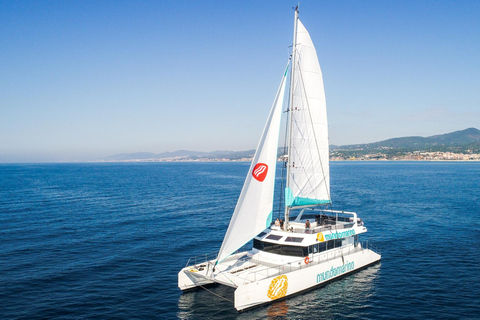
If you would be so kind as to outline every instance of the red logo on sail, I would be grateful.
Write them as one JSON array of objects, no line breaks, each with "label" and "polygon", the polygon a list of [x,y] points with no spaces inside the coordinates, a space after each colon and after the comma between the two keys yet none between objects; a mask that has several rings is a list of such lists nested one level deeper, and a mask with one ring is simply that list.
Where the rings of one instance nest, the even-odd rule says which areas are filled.
[{"label": "red logo on sail", "polygon": [[257,164],[256,164],[252,172],[253,177],[257,180],[261,182],[263,182],[266,177],[268,170],[268,165],[263,163],[259,163]]}]

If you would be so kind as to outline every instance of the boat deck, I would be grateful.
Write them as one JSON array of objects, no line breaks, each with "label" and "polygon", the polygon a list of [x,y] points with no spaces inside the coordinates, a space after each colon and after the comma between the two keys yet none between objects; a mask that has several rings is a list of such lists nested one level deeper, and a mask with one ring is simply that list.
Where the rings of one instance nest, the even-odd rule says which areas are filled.
[{"label": "boat deck", "polygon": [[[321,232],[345,229],[357,226],[363,226],[363,221],[357,217],[356,213],[351,212],[328,210],[322,210],[320,211],[316,211],[324,214],[315,214],[301,213],[297,218],[290,220],[288,229],[273,225],[270,227],[272,230],[297,233],[315,234]],[[309,220],[310,228],[305,227],[307,220]],[[347,216],[338,216],[339,213],[343,215],[349,215]]]},{"label": "boat deck", "polygon": [[297,233],[315,234],[321,232],[351,228],[355,225],[354,222],[346,221],[333,221],[325,223],[319,224],[315,221],[310,223],[311,227],[309,228],[305,228],[306,219],[305,221],[294,221],[289,223],[290,228],[286,231],[278,226],[271,226],[272,230]]},{"label": "boat deck", "polygon": [[[352,245],[337,250],[333,250],[314,255],[307,265],[303,258],[287,263],[281,265],[268,262],[258,256],[258,254],[251,254],[251,251],[235,254],[216,266],[214,274],[214,281],[235,288],[241,285],[284,274],[298,270],[311,267],[337,258],[346,257],[351,254],[368,249],[368,243],[355,247]],[[197,265],[193,266],[189,270],[195,272],[195,276],[206,276],[213,265],[214,261],[210,261]]]}]

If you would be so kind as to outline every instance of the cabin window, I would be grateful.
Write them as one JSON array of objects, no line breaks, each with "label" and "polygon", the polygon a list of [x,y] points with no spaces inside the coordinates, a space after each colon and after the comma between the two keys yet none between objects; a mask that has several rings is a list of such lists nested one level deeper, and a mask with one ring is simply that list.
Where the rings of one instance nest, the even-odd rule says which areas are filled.
[{"label": "cabin window", "polygon": [[329,240],[331,241],[327,241],[327,250],[333,249],[335,246],[335,241],[333,240]]},{"label": "cabin window", "polygon": [[326,242],[322,242],[324,243],[319,243],[318,246],[318,252],[321,252],[326,250]]},{"label": "cabin window", "polygon": [[267,234],[268,233],[262,232],[256,236],[260,238]]},{"label": "cabin window", "polygon": [[342,240],[344,239],[337,239],[333,240],[327,241],[327,250],[334,249],[332,248],[337,248],[342,246]]},{"label": "cabin window", "polygon": [[284,236],[274,235],[272,234],[268,236],[267,235],[266,239],[275,240],[279,240]]},{"label": "cabin window", "polygon": [[304,238],[298,237],[287,237],[285,241],[288,242],[293,242],[300,243],[302,242]]},{"label": "cabin window", "polygon": [[[264,242],[260,240],[254,239],[253,244],[253,248],[267,252],[284,255],[303,257],[313,253],[318,253],[323,252],[330,249],[342,247],[342,243],[344,239],[337,239],[315,244],[307,247],[280,244],[276,243]],[[271,235],[266,238],[273,237],[280,237],[275,235]],[[292,241],[288,238],[294,238],[296,237],[287,237],[286,241]],[[297,239],[302,239],[304,238],[295,238]]]},{"label": "cabin window", "polygon": [[294,246],[290,245],[286,245],[274,243],[265,242],[255,239],[254,238],[253,247],[256,249],[261,250],[267,252],[278,254],[292,256],[304,257],[308,255],[308,247]]},{"label": "cabin window", "polygon": [[335,248],[342,247],[344,239],[337,239],[335,240],[331,240],[329,241],[316,244],[310,250],[310,252],[317,253],[317,252],[321,252]]}]

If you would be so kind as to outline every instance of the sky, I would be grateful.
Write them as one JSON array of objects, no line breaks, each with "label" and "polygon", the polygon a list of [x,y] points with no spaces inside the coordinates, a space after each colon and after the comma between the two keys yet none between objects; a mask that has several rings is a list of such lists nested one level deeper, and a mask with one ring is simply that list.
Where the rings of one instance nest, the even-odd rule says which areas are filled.
[{"label": "sky", "polygon": [[[294,1],[0,1],[0,162],[44,162],[97,160],[118,153],[149,152],[158,153],[182,149],[200,151],[229,150],[239,151],[256,148],[288,58],[293,36]],[[320,1],[306,0],[300,2],[300,18],[309,32],[316,47],[324,78],[331,144],[339,145],[374,142],[402,136],[430,136],[473,127],[480,128],[480,1],[342,1]]]}]

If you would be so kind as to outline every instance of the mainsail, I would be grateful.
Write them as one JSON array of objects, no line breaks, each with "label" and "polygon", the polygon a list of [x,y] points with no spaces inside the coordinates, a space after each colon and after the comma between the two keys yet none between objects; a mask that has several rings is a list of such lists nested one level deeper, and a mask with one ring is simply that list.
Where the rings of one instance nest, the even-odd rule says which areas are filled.
[{"label": "mainsail", "polygon": [[285,193],[286,207],[291,207],[325,204],[330,203],[329,160],[328,131],[325,96],[322,75],[315,48],[308,32],[297,18],[296,34],[294,46],[291,88],[292,101],[290,108],[290,133],[287,186]]},{"label": "mainsail", "polygon": [[275,177],[277,157],[278,141],[280,128],[282,109],[288,65],[287,66],[263,132],[238,201],[223,242],[217,258],[217,263],[220,262],[249,241],[259,233],[270,226],[272,219],[273,201]]},{"label": "mainsail", "polygon": [[[296,14],[296,23],[290,84],[291,104],[289,108],[290,121],[289,130],[289,152],[287,182],[285,201],[287,208],[325,204],[330,202],[328,129],[325,98],[322,75],[315,48],[307,30],[298,19]],[[255,155],[217,258],[217,264],[249,241],[259,233],[270,226],[272,220],[273,200],[279,132],[288,66],[287,66]],[[288,213],[285,220],[288,221]]]}]

